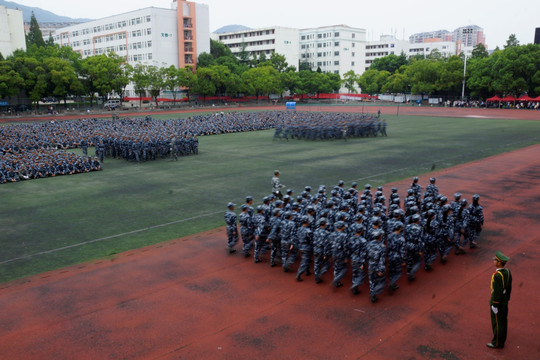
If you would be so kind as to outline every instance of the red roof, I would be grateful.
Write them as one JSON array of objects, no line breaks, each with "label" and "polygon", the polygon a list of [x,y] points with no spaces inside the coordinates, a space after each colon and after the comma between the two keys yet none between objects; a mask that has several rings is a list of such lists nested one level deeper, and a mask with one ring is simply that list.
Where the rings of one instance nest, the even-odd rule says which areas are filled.
[{"label": "red roof", "polygon": [[510,95],[507,96],[501,99],[501,101],[516,101],[516,98]]},{"label": "red roof", "polygon": [[520,101],[532,101],[536,100],[532,98],[527,95],[524,95],[522,96],[516,100]]},{"label": "red roof", "polygon": [[500,98],[496,95],[492,97],[487,99],[486,101],[490,102],[491,101],[499,101],[502,99]]}]

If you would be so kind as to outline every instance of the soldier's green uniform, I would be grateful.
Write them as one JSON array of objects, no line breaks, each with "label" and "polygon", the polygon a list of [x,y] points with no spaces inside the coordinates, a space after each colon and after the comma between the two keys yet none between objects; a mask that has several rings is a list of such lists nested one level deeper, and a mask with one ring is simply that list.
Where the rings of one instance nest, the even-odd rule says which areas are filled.
[{"label": "soldier's green uniform", "polygon": [[509,258],[497,250],[495,257],[493,258],[495,265],[497,268],[491,279],[491,287],[490,310],[493,334],[493,338],[491,342],[486,345],[490,348],[503,348],[507,337],[507,326],[508,304],[510,298],[512,287],[512,276],[510,270],[504,267]]}]

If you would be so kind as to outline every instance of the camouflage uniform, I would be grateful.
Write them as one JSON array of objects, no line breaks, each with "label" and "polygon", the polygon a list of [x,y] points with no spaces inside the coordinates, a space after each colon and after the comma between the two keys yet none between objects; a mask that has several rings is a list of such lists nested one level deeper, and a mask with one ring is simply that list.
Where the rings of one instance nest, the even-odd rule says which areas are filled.
[{"label": "camouflage uniform", "polygon": [[313,234],[309,226],[309,220],[307,216],[304,216],[302,220],[302,226],[297,229],[296,233],[297,243],[301,252],[301,261],[296,277],[297,281],[302,281],[301,275],[305,273],[306,275],[310,275],[310,268],[311,258],[313,254]]},{"label": "camouflage uniform", "polygon": [[237,217],[234,211],[234,204],[229,202],[227,211],[225,214],[226,229],[228,238],[228,242],[227,245],[230,253],[237,251],[232,248],[237,244],[239,239],[238,236]]},{"label": "camouflage uniform", "polygon": [[420,224],[420,215],[416,214],[412,216],[412,223],[408,224],[406,227],[404,236],[406,240],[407,256],[407,274],[410,280],[415,280],[415,274],[418,270],[420,266],[422,261],[421,254],[423,251],[423,244],[422,240],[423,236],[423,230]]},{"label": "camouflage uniform", "polygon": [[382,241],[383,234],[382,230],[378,230],[374,235],[374,240],[367,243],[367,255],[369,270],[369,277],[370,299],[373,302],[377,301],[377,295],[381,293],[384,289],[386,280],[385,276],[386,272],[386,248]]},{"label": "camouflage uniform", "polygon": [[335,223],[335,231],[331,233],[330,238],[330,242],[332,245],[332,254],[334,273],[334,277],[332,285],[338,287],[342,286],[341,280],[345,276],[347,269],[346,263],[347,261],[347,235],[344,230],[345,230],[345,225],[342,221]]},{"label": "camouflage uniform", "polygon": [[355,232],[349,239],[348,248],[349,246],[348,252],[350,256],[351,261],[352,279],[352,284],[351,289],[352,293],[356,295],[359,291],[358,287],[363,284],[366,275],[365,268],[367,253],[367,243],[366,239],[362,236],[363,232],[363,227],[357,226]]},{"label": "camouflage uniform", "polygon": [[318,223],[319,227],[315,230],[313,238],[314,260],[314,272],[315,280],[318,284],[322,281],[321,277],[327,272],[330,266],[330,260],[329,262],[330,253],[329,238],[330,232],[326,228],[327,224],[325,218],[321,218]]},{"label": "camouflage uniform", "polygon": [[403,266],[406,262],[406,246],[405,239],[402,233],[403,229],[403,223],[397,223],[393,230],[389,235],[387,241],[388,272],[389,282],[389,286],[391,290],[396,290],[398,287],[397,282],[401,276]]}]

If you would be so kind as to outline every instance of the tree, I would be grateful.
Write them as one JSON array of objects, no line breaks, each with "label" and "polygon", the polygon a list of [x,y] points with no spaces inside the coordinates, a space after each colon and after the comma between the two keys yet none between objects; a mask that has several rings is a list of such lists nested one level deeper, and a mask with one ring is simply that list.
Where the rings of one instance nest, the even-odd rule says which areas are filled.
[{"label": "tree", "polygon": [[114,90],[119,94],[121,94],[126,85],[124,85],[129,79],[121,67],[124,60],[123,58],[113,53],[111,53],[88,57],[84,59],[81,66],[88,93],[92,96],[96,93],[102,97],[110,93]]},{"label": "tree", "polygon": [[240,51],[237,56],[241,64],[244,65],[248,66],[249,64],[249,54],[246,49],[247,47],[247,45],[244,40],[243,40],[241,44],[241,48]]},{"label": "tree", "polygon": [[436,84],[436,92],[445,94],[449,96],[456,96],[460,94],[463,82],[463,74],[464,62],[458,55],[454,55],[446,59],[442,59],[439,63],[439,72]]},{"label": "tree", "polygon": [[43,38],[43,36],[36,18],[34,12],[32,12],[31,17],[30,24],[27,36],[26,35],[27,47],[28,47],[32,45],[35,45],[39,47],[45,47],[45,42]]},{"label": "tree", "polygon": [[0,98],[14,96],[18,94],[20,90],[24,87],[24,79],[20,74],[16,72],[11,61],[7,60],[2,60],[0,63]]},{"label": "tree", "polygon": [[415,58],[407,68],[405,72],[408,82],[411,86],[411,92],[418,94],[433,94],[436,92],[439,75],[441,68],[441,62],[439,61],[429,59],[417,60]]},{"label": "tree", "polygon": [[244,73],[242,77],[244,81],[248,87],[249,94],[260,95],[265,95],[281,93],[282,89],[281,85],[279,80],[278,71],[271,66],[263,66],[250,69]]},{"label": "tree", "polygon": [[519,46],[519,42],[515,34],[511,34],[507,40],[505,47],[504,45],[505,50],[506,48],[515,47]]},{"label": "tree", "polygon": [[206,68],[197,68],[196,76],[197,80],[195,84],[194,89],[198,94],[204,97],[215,95],[216,91],[216,87],[212,78],[215,77],[214,70],[210,67]]},{"label": "tree", "polygon": [[146,74],[148,82],[148,88],[149,92],[155,103],[157,108],[159,106],[158,102],[158,98],[165,86],[164,80],[165,76],[166,68],[159,68],[154,65],[147,65],[146,68]]},{"label": "tree", "polygon": [[395,73],[400,67],[408,63],[407,57],[403,51],[399,56],[392,54],[374,60],[370,67],[370,69],[381,71],[387,71],[391,74]]},{"label": "tree", "polygon": [[135,94],[139,95],[140,107],[142,107],[142,99],[146,94],[147,89],[149,84],[148,76],[146,70],[146,66],[140,63],[138,63],[134,66],[132,76],[132,81],[134,86]]},{"label": "tree", "polygon": [[482,58],[486,58],[490,55],[489,54],[484,44],[480,43],[473,48],[471,58],[473,59]]},{"label": "tree", "polygon": [[362,90],[363,93],[373,94],[377,94],[381,92],[383,86],[391,74],[385,70],[381,71],[375,70],[370,68],[363,73],[358,79],[358,84]]},{"label": "tree", "polygon": [[59,58],[52,57],[45,60],[45,65],[48,70],[49,74],[48,80],[53,87],[52,92],[54,96],[64,99],[64,103],[66,106],[66,99],[67,95],[82,92],[83,86],[71,63],[67,60]]},{"label": "tree", "polygon": [[283,55],[273,52],[270,58],[271,65],[279,72],[283,72],[287,70],[288,64],[284,55]]},{"label": "tree", "polygon": [[197,81],[196,75],[193,73],[193,69],[189,66],[185,67],[187,68],[182,68],[178,69],[178,85],[183,88],[185,88],[187,93],[188,101],[190,101],[190,92],[192,88],[196,85]]},{"label": "tree", "polygon": [[357,91],[355,85],[356,84],[358,80],[358,76],[355,74],[353,70],[350,70],[343,75],[343,84],[350,94],[351,93],[357,93]]}]

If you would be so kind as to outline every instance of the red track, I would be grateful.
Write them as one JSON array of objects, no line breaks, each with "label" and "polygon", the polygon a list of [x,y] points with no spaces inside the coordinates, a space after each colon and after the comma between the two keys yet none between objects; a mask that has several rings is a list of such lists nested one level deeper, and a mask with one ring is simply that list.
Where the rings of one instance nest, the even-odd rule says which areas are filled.
[{"label": "red track", "polygon": [[[224,251],[226,239],[224,228],[121,254],[117,258],[88,263],[1,285],[0,294],[0,359],[11,359],[446,359],[540,359],[538,320],[540,316],[537,287],[540,270],[540,227],[538,221],[540,209],[540,144],[528,148],[447,169],[421,177],[420,182],[425,185],[429,176],[436,176],[440,191],[450,196],[457,190],[470,199],[473,191],[480,193],[486,216],[486,225],[480,240],[480,248],[459,256],[452,255],[445,266],[437,263],[432,273],[420,272],[414,284],[400,279],[401,288],[392,296],[384,293],[374,305],[369,300],[365,283],[359,296],[352,296],[346,287],[335,290],[329,288],[330,274],[326,274],[324,283],[317,286],[309,276],[301,283],[296,282],[292,273],[283,273],[279,267],[269,268],[267,261],[258,265],[238,254],[229,255]],[[509,316],[509,337],[504,350],[487,349],[485,345],[491,338],[489,311],[489,283],[493,268],[492,256],[497,249],[511,257],[508,267],[513,271],[514,283]],[[396,186],[403,195],[411,182],[385,184],[386,189]]]}]

